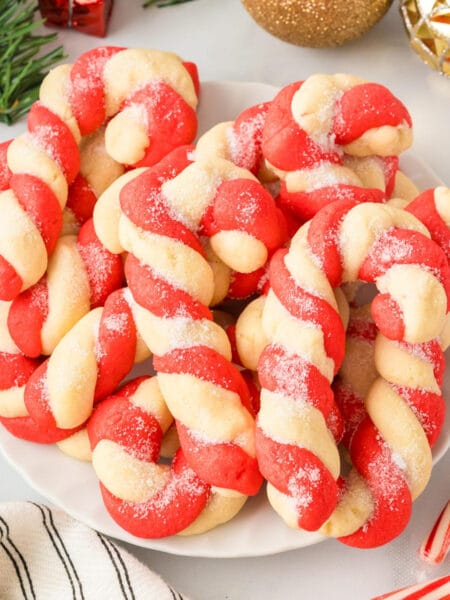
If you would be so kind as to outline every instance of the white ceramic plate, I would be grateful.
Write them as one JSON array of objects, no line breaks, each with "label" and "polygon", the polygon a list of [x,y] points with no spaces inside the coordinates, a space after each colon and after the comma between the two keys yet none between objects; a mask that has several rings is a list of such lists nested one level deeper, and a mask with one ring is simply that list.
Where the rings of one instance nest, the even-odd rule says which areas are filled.
[{"label": "white ceramic plate", "polygon": [[[269,505],[263,491],[258,497],[250,499],[241,511],[232,521],[205,534],[186,538],[174,537],[158,540],[145,540],[133,537],[117,526],[103,507],[97,481],[90,464],[81,463],[68,457],[59,451],[56,446],[45,446],[24,442],[13,437],[4,429],[0,427],[0,448],[7,459],[36,491],[77,519],[107,535],[143,547],[180,555],[211,557],[235,557],[268,555],[317,543],[323,539],[320,535],[296,531],[287,527]],[[201,133],[217,122],[234,119],[240,111],[253,104],[273,98],[277,88],[264,84],[237,82],[205,82],[203,86],[199,116]],[[435,174],[412,154],[407,154],[402,161],[402,167],[415,181],[420,189],[442,184]],[[435,462],[443,456],[450,442],[450,418],[447,418],[442,434],[433,454]],[[450,374],[446,375],[444,387],[444,397],[450,397]]]}]

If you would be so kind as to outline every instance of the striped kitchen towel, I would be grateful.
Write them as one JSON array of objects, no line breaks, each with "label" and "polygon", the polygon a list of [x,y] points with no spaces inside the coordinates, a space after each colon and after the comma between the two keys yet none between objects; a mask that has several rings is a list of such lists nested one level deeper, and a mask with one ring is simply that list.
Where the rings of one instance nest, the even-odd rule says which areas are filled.
[{"label": "striped kitchen towel", "polygon": [[31,502],[10,502],[0,504],[0,600],[188,600],[176,592],[159,577],[126,551],[106,537],[75,520],[63,512],[45,505]]}]

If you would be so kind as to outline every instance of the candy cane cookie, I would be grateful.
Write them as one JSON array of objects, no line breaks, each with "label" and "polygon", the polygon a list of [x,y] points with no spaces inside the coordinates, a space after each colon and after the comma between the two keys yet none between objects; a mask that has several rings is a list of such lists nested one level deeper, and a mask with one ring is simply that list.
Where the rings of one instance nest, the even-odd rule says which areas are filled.
[{"label": "candy cane cookie", "polygon": [[90,134],[107,122],[105,133],[105,143],[108,154],[117,162],[129,165],[153,164],[178,144],[191,142],[196,132],[197,122],[195,112],[197,94],[191,74],[195,72],[195,66],[183,64],[180,58],[172,54],[153,50],[126,49],[115,47],[101,47],[86,52],[72,65],[61,65],[51,71],[41,84],[39,101],[34,103],[28,115],[28,131],[15,139],[7,146],[7,167],[11,173],[9,187],[0,194],[2,213],[0,236],[0,299],[9,300],[38,281],[46,269],[48,256],[53,250],[62,226],[62,213],[67,201],[68,187],[74,180],[80,168],[79,145],[82,137]]},{"label": "candy cane cookie", "polygon": [[[254,454],[254,422],[249,406],[248,390],[238,370],[230,363],[231,351],[225,332],[213,322],[208,308],[214,289],[212,272],[197,234],[207,232],[214,250],[226,264],[249,273],[266,262],[269,250],[280,241],[276,207],[272,197],[250,173],[222,159],[216,157],[207,161],[202,158],[189,163],[178,175],[162,183],[150,169],[126,183],[120,192],[119,236],[121,245],[128,253],[125,266],[127,280],[137,304],[137,324],[144,339],[152,351],[161,389],[171,412],[175,418],[182,448],[188,462],[201,477],[210,484],[249,495],[257,492],[262,482]],[[227,415],[227,419],[218,417],[218,410]]]},{"label": "candy cane cookie", "polygon": [[134,304],[128,289],[124,288],[111,293],[104,306],[93,309],[81,318],[63,337],[55,347],[50,357],[45,360],[32,375],[28,381],[25,390],[25,404],[32,418],[41,426],[55,425],[63,429],[77,427],[83,424],[91,414],[94,403],[112,393],[117,386],[130,371],[134,363],[143,360],[150,355],[136,331],[134,313]]},{"label": "candy cane cookie", "polygon": [[140,537],[157,538],[180,533],[184,535],[204,532],[231,518],[238,512],[245,502],[245,496],[228,497],[219,496],[189,468],[180,450],[176,453],[171,466],[158,463],[163,433],[167,431],[173,420],[159,388],[157,378],[141,377],[127,384],[115,394],[100,403],[90,419],[87,427],[92,449],[93,467],[98,477],[105,506],[115,521],[129,532]]},{"label": "candy cane cookie", "polygon": [[411,119],[404,105],[384,87],[349,75],[314,75],[303,82],[295,82],[282,89],[272,102],[267,112],[263,134],[263,154],[268,164],[282,179],[279,197],[280,206],[290,211],[302,223],[308,220],[322,207],[336,199],[357,199],[362,202],[370,201],[377,202],[390,198],[393,191],[410,196],[410,186],[405,184],[409,181],[398,169],[398,154],[409,146],[412,140]]},{"label": "candy cane cookie", "polygon": [[50,355],[64,334],[84,315],[92,309],[103,305],[110,294],[124,284],[123,264],[121,256],[109,252],[101,243],[95,233],[92,219],[84,224],[77,237],[70,235],[60,237],[49,260],[47,272],[39,282],[16,297],[11,304],[8,316],[8,327],[13,340],[24,354],[31,357]]},{"label": "candy cane cookie", "polygon": [[318,165],[324,161],[339,165],[344,154],[361,157],[374,155],[383,156],[396,156],[410,146],[412,141],[412,120],[406,108],[386,87],[346,74],[327,75],[316,74],[303,81],[294,82],[282,89],[271,103],[266,118],[263,136],[263,154],[272,166],[283,171],[293,171]]},{"label": "candy cane cookie", "polygon": [[17,347],[8,332],[7,321],[10,304],[3,301],[0,305],[0,422],[11,434],[24,440],[48,444],[54,443],[74,433],[74,430],[63,430],[50,425],[45,427],[40,426],[31,419],[24,403],[24,388],[29,379],[41,363],[41,359],[33,359],[25,356]]},{"label": "candy cane cookie", "polygon": [[[391,390],[388,364],[372,388],[368,411],[371,421],[364,421],[352,438],[352,460],[357,471],[343,488],[338,480],[340,473],[339,454],[325,420],[334,403],[330,383],[343,360],[345,336],[332,289],[343,283],[359,279],[375,283],[380,293],[372,300],[371,311],[376,325],[385,338],[401,344],[430,344],[431,369],[431,391],[439,390],[439,349],[434,342],[444,326],[448,305],[449,267],[442,250],[430,239],[427,229],[410,213],[385,205],[339,201],[324,208],[296,234],[288,251],[278,251],[271,263],[270,286],[263,315],[263,324],[270,342],[259,360],[259,373],[262,389],[256,436],[258,461],[263,474],[269,481],[268,492],[271,503],[290,525],[310,530],[319,529],[333,515],[345,525],[327,527],[325,532],[354,545],[375,545],[398,533],[408,520],[412,496],[418,495],[428,480],[431,464],[431,452],[424,431],[417,419],[407,421],[414,427],[409,446],[401,432],[389,430],[379,413],[390,415],[390,410],[380,410],[382,406],[398,411],[400,421],[410,410]],[[370,494],[354,490],[366,488],[365,480],[376,501],[371,501]],[[363,523],[353,518],[358,512]],[[285,468],[273,468],[281,461]],[[360,501],[366,508],[351,504]],[[406,356],[416,357],[406,348]],[[350,502],[342,503],[341,494]]]}]

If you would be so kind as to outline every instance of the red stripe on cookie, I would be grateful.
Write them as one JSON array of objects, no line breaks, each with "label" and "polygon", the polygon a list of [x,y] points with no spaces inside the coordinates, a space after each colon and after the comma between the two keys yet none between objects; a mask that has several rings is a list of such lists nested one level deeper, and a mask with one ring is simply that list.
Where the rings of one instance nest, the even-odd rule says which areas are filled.
[{"label": "red stripe on cookie", "polygon": [[258,181],[247,179],[233,179],[221,183],[217,189],[213,202],[202,220],[202,225],[207,236],[211,236],[221,231],[235,230],[245,232],[259,240],[270,250],[277,248],[282,243],[279,220],[280,218],[273,198]]},{"label": "red stripe on cookie", "polygon": [[78,431],[80,427],[72,429],[62,429],[49,425],[45,427],[41,424],[37,424],[32,418],[28,416],[16,417],[10,418],[0,417],[0,421],[5,428],[14,436],[23,440],[44,444],[53,444],[69,437]]},{"label": "red stripe on cookie", "polygon": [[330,186],[325,186],[315,190],[295,192],[288,192],[284,181],[280,187],[279,200],[280,204],[292,211],[297,218],[303,223],[309,220],[320,210],[332,202],[338,201],[351,200],[362,202],[383,202],[386,198],[385,193],[378,189],[364,188],[346,184],[337,184]]},{"label": "red stripe on cookie", "polygon": [[12,173],[8,166],[7,159],[7,154],[8,148],[12,140],[7,140],[7,141],[0,143],[0,191],[4,191],[10,187],[9,183]]},{"label": "red stripe on cookie", "polygon": [[154,356],[154,367],[157,371],[167,373],[179,373],[191,375],[201,380],[207,381],[239,395],[242,403],[249,412],[253,412],[249,391],[246,383],[241,374],[232,363],[212,348],[200,345],[194,347],[186,348],[177,348],[166,354],[161,356]]},{"label": "red stripe on cookie", "polygon": [[261,487],[263,480],[256,458],[250,457],[239,445],[229,442],[210,442],[206,439],[197,437],[194,432],[177,421],[177,432],[188,463],[201,478],[212,485],[237,491],[245,495],[251,496],[257,494]]},{"label": "red stripe on cookie", "polygon": [[412,128],[412,120],[406,107],[384,86],[374,83],[363,83],[354,86],[344,92],[335,105],[335,113],[332,130],[335,136],[336,143],[342,145],[348,144],[362,136],[368,130],[388,125],[396,127],[404,124]]},{"label": "red stripe on cookie", "polygon": [[7,322],[10,335],[19,349],[25,354],[30,357],[39,357],[42,353],[42,347],[41,332],[43,325],[47,319],[49,307],[48,302],[48,290],[46,277],[43,277],[38,283],[24,291],[15,298],[10,307]]},{"label": "red stripe on cookie", "polygon": [[162,278],[150,267],[141,263],[133,254],[128,254],[125,264],[125,273],[128,284],[133,293],[135,300],[145,308],[157,316],[163,318],[173,318],[212,319],[212,314],[208,307],[196,300],[188,293]]},{"label": "red stripe on cookie", "polygon": [[426,226],[430,233],[433,240],[437,242],[444,252],[448,260],[450,260],[450,230],[436,209],[435,200],[435,189],[428,189],[417,196],[413,201],[409,203],[405,210],[413,214]]},{"label": "red stripe on cookie", "polygon": [[188,61],[183,61],[182,63],[185,68],[188,72],[192,80],[197,97],[200,95],[201,85],[199,76],[198,69],[195,63]]},{"label": "red stripe on cookie", "polygon": [[188,246],[205,257],[205,252],[196,234],[187,227],[170,211],[161,191],[161,180],[149,169],[125,185],[122,189],[120,195],[120,202],[122,211],[132,222],[145,231],[174,239]]},{"label": "red stripe on cookie", "polygon": [[93,220],[89,219],[80,229],[77,240],[77,249],[83,261],[90,287],[90,304],[91,308],[103,305],[110,294],[115,290],[121,287],[124,282],[124,274],[122,257],[107,250],[100,241],[96,234],[94,227]]},{"label": "red stripe on cookie", "polygon": [[41,361],[30,358],[20,354],[13,354],[4,352],[0,352],[0,390],[7,390],[13,387],[20,387],[26,384],[29,378],[39,365]]},{"label": "red stripe on cookie", "polygon": [[[278,490],[290,496],[295,503],[298,527],[310,531],[316,531],[330,515],[337,503],[339,495],[338,484],[328,470],[318,458],[308,450],[292,444],[281,444],[265,435],[261,429],[257,427],[256,436],[257,455],[261,472]],[[280,465],[284,465],[281,470]]]},{"label": "red stripe on cookie", "polygon": [[341,159],[338,153],[325,151],[310,138],[298,125],[292,117],[291,107],[293,96],[301,86],[303,82],[294,82],[281,90],[272,101],[267,113],[263,134],[262,148],[265,157],[272,165],[283,170],[290,171],[298,169],[307,168],[325,161],[340,164]]},{"label": "red stripe on cookie", "polygon": [[340,315],[323,299],[308,292],[297,285],[286,266],[284,260],[288,250],[284,249],[277,252],[272,258],[270,266],[270,283],[272,289],[280,301],[295,318],[311,323],[322,330],[324,338],[324,345],[326,353],[334,362],[335,373],[339,368],[345,355],[345,330]]},{"label": "red stripe on cookie", "polygon": [[21,292],[23,281],[12,265],[2,256],[0,256],[0,299],[7,301],[12,300]]},{"label": "red stripe on cookie", "polygon": [[94,397],[94,403],[110,394],[130,371],[134,363],[137,340],[136,330],[131,310],[123,295],[123,290],[114,291],[108,298],[103,310],[99,327],[98,337],[95,350],[97,358],[98,370],[97,380]]},{"label": "red stripe on cookie", "polygon": [[[328,379],[320,373],[316,366],[297,355],[288,353],[286,348],[272,344],[265,348],[260,357],[258,365],[258,373],[261,384],[265,389],[287,395],[301,404],[306,401],[322,412],[329,428],[338,425],[334,422],[335,412],[335,406],[334,397]],[[333,417],[331,423],[329,417]]]},{"label": "red stripe on cookie", "polygon": [[374,510],[368,521],[355,533],[339,538],[342,543],[355,547],[364,548],[372,548],[388,542],[401,533],[410,519],[412,501],[410,491],[403,470],[394,462],[391,450],[383,440],[378,430],[367,416],[360,424],[351,441],[350,452],[353,465],[361,474],[368,484],[373,498]]},{"label": "red stripe on cookie", "polygon": [[233,163],[240,167],[245,168],[257,176],[263,160],[262,149],[262,139],[264,126],[267,112],[270,105],[269,101],[248,108],[241,113],[234,122],[232,128],[232,135],[229,141]]},{"label": "red stripe on cookie", "polygon": [[339,235],[342,221],[351,208],[359,203],[355,200],[345,200],[332,203],[323,208],[311,221],[308,231],[307,237],[310,248],[314,255],[318,260],[328,279],[333,288],[338,287],[341,282],[343,269],[339,243]]},{"label": "red stripe on cookie", "polygon": [[137,105],[145,112],[144,124],[149,138],[149,144],[145,151],[144,157],[132,165],[134,167],[151,166],[159,161],[172,150],[178,146],[191,143],[195,138],[197,131],[197,116],[195,111],[175,90],[162,80],[156,80],[139,88],[129,96],[121,108]]},{"label": "red stripe on cookie", "polygon": [[74,214],[76,221],[79,226],[83,225],[88,219],[92,217],[97,198],[93,190],[88,182],[82,175],[78,174],[77,176],[69,187],[68,194],[68,199],[65,207]]},{"label": "red stripe on cookie", "polygon": [[32,106],[28,115],[28,129],[32,138],[38,145],[42,149],[57,163],[63,172],[66,179],[69,185],[75,178],[80,168],[80,154],[78,145],[67,125],[55,114],[40,102],[36,101]]},{"label": "red stripe on cookie", "polygon": [[69,96],[69,101],[82,135],[87,135],[101,126],[105,120],[105,108],[103,74],[104,68],[108,60],[116,53],[125,49],[120,47],[107,46],[92,49],[81,55],[73,65],[70,73],[71,85]]},{"label": "red stripe on cookie", "polygon": [[430,447],[434,446],[438,439],[444,422],[446,411],[446,405],[443,396],[425,390],[421,388],[412,388],[404,386],[399,386],[391,384],[393,388],[411,408],[425,432]]},{"label": "red stripe on cookie", "polygon": [[35,224],[42,237],[48,253],[51,254],[53,251],[62,228],[62,215],[60,206],[56,197],[50,188],[40,179],[32,175],[26,174],[15,174],[11,177],[10,186],[21,205]]},{"label": "red stripe on cookie", "polygon": [[105,399],[97,405],[87,425],[87,429],[92,450],[99,441],[105,439],[115,442],[130,454],[139,460],[155,462],[159,459],[160,448],[163,435],[161,428],[155,416],[132,404],[129,397],[122,397],[120,392]]}]

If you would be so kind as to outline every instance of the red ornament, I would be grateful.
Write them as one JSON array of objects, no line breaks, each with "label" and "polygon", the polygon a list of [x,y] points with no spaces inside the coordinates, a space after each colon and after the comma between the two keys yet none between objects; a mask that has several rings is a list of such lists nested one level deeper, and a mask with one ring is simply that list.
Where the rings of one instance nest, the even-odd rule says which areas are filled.
[{"label": "red ornament", "polygon": [[39,7],[42,15],[46,20],[46,24],[72,28],[87,34],[102,37],[106,35],[107,26],[112,9],[113,0],[39,0]]}]

